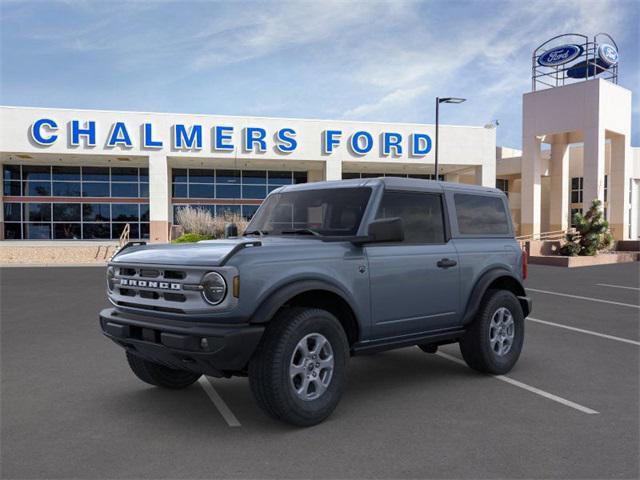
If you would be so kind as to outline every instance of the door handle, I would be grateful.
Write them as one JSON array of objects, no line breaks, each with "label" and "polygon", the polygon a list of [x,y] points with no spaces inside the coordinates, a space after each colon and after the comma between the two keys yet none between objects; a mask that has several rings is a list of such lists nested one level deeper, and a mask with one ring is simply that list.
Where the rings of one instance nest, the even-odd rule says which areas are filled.
[{"label": "door handle", "polygon": [[456,266],[457,265],[457,261],[446,258],[443,258],[437,262],[437,266],[444,269]]}]

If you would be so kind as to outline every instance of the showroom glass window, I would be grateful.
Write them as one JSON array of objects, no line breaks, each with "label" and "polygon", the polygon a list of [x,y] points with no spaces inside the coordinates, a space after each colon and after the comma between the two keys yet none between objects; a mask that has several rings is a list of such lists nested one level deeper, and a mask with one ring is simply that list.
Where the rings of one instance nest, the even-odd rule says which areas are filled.
[{"label": "showroom glass window", "polygon": [[507,197],[509,196],[509,180],[507,179],[496,179],[496,188],[504,192]]},{"label": "showroom glass window", "polygon": [[583,177],[571,177],[570,203],[583,203]]},{"label": "showroom glass window", "polygon": [[[132,238],[148,238],[149,227],[148,186],[148,169],[135,167],[8,165],[3,165],[5,239],[117,239],[126,224],[130,224]],[[122,217],[123,208],[128,214]],[[11,197],[17,197],[13,202]]]},{"label": "showroom glass window", "polygon": [[[347,172],[343,172],[342,179],[348,179],[371,178],[389,177],[408,178],[422,179],[429,180],[434,180],[436,175],[430,174],[414,174],[376,173],[363,173]],[[438,175],[440,181],[445,181],[444,175]]]},{"label": "showroom glass window", "polygon": [[[171,192],[174,200],[173,211],[175,220],[179,209],[189,206],[206,210],[215,216],[220,216],[226,213],[241,215],[248,219],[252,218],[262,200],[272,191],[280,186],[307,182],[307,172],[266,170],[207,169],[185,168],[173,168]],[[189,199],[188,203],[182,199]],[[229,204],[223,201],[230,200]]]}]

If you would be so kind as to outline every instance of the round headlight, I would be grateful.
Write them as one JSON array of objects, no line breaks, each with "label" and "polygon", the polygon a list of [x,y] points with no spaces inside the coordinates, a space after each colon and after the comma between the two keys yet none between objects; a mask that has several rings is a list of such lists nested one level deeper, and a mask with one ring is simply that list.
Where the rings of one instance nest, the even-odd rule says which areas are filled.
[{"label": "round headlight", "polygon": [[205,274],[202,280],[202,284],[203,288],[202,293],[205,300],[212,305],[216,305],[220,303],[224,300],[227,290],[227,286],[225,280],[219,273],[214,272],[210,272]]},{"label": "round headlight", "polygon": [[107,287],[110,292],[113,291],[114,285],[115,272],[115,268],[110,266],[107,270]]}]

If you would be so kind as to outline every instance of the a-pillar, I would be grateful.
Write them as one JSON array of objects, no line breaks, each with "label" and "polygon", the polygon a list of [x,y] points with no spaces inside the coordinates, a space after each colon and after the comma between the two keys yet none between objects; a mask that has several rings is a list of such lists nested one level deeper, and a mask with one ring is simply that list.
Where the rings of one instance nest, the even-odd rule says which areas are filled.
[{"label": "a-pillar", "polygon": [[521,235],[540,234],[541,212],[541,178],[542,170],[541,147],[541,139],[533,134],[532,136],[525,136],[523,140],[523,152],[521,172],[522,180],[521,209]]},{"label": "a-pillar", "polygon": [[608,187],[609,219],[611,232],[616,240],[621,240],[629,238],[629,212],[630,208],[629,197],[629,179],[631,175],[630,169],[631,163],[631,149],[628,135],[613,135],[611,141],[611,148],[610,169]]},{"label": "a-pillar", "polygon": [[567,230],[568,226],[569,184],[569,152],[567,134],[556,134],[551,147],[550,172],[550,225],[549,229],[552,231]]},{"label": "a-pillar", "polygon": [[170,220],[170,171],[167,157],[160,153],[149,155],[149,190],[150,212],[150,239],[151,243],[167,242],[169,237]]},{"label": "a-pillar", "polygon": [[593,200],[597,199],[603,202],[604,198],[605,155],[605,130],[597,126],[584,131],[583,175],[583,212],[586,212],[590,207]]},{"label": "a-pillar", "polygon": [[329,158],[325,160],[324,179],[328,181],[331,180],[342,180],[342,162],[338,159],[333,158]]}]

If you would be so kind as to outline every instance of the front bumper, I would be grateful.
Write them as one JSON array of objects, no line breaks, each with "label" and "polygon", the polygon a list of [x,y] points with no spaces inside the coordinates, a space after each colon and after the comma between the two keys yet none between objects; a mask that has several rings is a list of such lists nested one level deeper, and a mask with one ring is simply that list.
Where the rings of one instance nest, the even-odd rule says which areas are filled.
[{"label": "front bumper", "polygon": [[171,320],[119,312],[114,307],[100,311],[100,323],[103,334],[130,352],[153,362],[165,365],[172,368],[192,371],[218,377],[244,371],[264,332],[264,326],[246,325],[227,325]]}]

